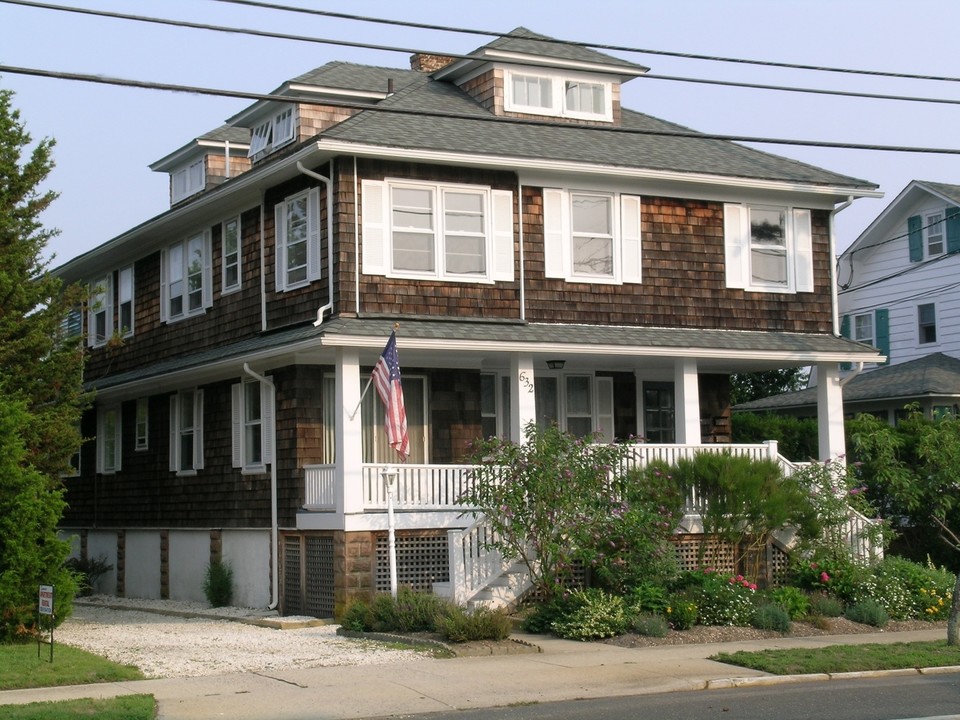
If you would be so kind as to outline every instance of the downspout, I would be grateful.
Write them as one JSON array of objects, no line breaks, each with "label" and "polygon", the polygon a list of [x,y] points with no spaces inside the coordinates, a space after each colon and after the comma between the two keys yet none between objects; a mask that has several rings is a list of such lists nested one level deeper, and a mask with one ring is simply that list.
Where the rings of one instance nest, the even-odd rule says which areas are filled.
[{"label": "downspout", "polygon": [[355,245],[354,249],[355,267],[356,268],[354,281],[355,289],[355,312],[360,315],[360,275],[361,271],[360,244],[359,224],[357,220],[359,213],[359,205],[357,156],[353,155],[353,186],[354,212],[354,241]]},{"label": "downspout", "polygon": [[840,212],[850,206],[854,200],[853,196],[848,196],[848,199],[830,212],[829,233],[829,250],[831,262],[830,281],[831,293],[833,336],[840,336],[840,325],[838,304],[837,273],[837,265],[836,242],[834,222],[835,216]]},{"label": "downspout", "polygon": [[[299,160],[296,167],[301,173],[324,183],[326,187],[327,209],[327,225],[328,283],[328,302],[317,310],[317,318],[314,325],[318,326],[322,325],[324,313],[332,311],[334,291],[333,274],[334,270],[333,261],[333,229],[334,225],[333,214],[333,184],[330,177],[326,177],[306,168]],[[332,178],[333,170],[333,160],[330,159],[330,173]]]},{"label": "downspout", "polygon": [[864,366],[864,361],[857,362],[857,367],[851,372],[839,380],[839,384],[841,388],[845,386],[848,382],[858,376],[863,370]]},{"label": "downspout", "polygon": [[228,179],[231,177],[231,169],[230,146],[230,141],[226,140],[224,143],[225,153],[225,178]]},{"label": "downspout", "polygon": [[[261,306],[261,332],[267,332],[266,292],[265,271],[265,191],[261,189],[260,198],[260,231],[259,235],[260,245],[260,269],[259,276],[260,280]],[[276,227],[275,229],[275,239],[276,237]]]},{"label": "downspout", "polygon": [[271,467],[271,601],[268,607],[269,610],[275,610],[279,603],[279,577],[278,554],[278,498],[277,457],[278,451],[276,441],[276,388],[272,380],[253,371],[248,363],[244,363],[243,368],[246,373],[258,381],[267,385],[270,389],[270,401],[273,416],[271,444],[273,451],[273,456],[270,463]]},{"label": "downspout", "polygon": [[525,322],[525,297],[524,254],[523,217],[522,202],[522,182],[518,177],[518,215],[519,237],[519,273],[518,273],[520,285],[519,291],[520,313],[520,320]]}]

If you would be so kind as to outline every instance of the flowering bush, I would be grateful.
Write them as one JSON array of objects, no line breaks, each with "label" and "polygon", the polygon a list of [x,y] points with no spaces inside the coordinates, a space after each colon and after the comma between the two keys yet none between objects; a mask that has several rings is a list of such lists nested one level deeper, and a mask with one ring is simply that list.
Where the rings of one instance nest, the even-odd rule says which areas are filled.
[{"label": "flowering bush", "polygon": [[930,620],[948,619],[955,577],[944,569],[939,569],[929,562],[925,565],[894,556],[886,557],[874,570],[877,592],[876,598],[886,609],[893,619],[909,619],[914,618]]},{"label": "flowering bush", "polygon": [[628,614],[622,597],[609,594],[596,588],[577,590],[570,593],[566,612],[552,623],[552,631],[563,639],[589,640],[616,636],[624,633],[628,626]]},{"label": "flowering bush", "polygon": [[699,623],[705,625],[729,625],[748,626],[754,609],[757,586],[740,575],[730,576],[719,573],[711,568],[684,573],[678,584],[685,587],[692,601],[696,603]]},{"label": "flowering bush", "polygon": [[688,630],[696,624],[698,619],[698,608],[695,602],[688,598],[680,597],[675,597],[665,609],[665,616],[672,629],[679,631]]}]

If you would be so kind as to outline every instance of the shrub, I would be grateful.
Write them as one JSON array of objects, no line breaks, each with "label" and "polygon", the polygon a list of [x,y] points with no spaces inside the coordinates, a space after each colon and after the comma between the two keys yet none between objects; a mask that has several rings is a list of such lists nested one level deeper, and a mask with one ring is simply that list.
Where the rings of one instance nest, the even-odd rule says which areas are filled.
[{"label": "shrub", "polygon": [[785,610],[791,620],[795,620],[805,615],[809,612],[810,601],[807,595],[797,588],[792,586],[782,586],[767,591],[766,596],[773,604],[778,606]]},{"label": "shrub", "polygon": [[688,630],[696,624],[698,619],[698,608],[696,603],[692,600],[688,598],[678,596],[674,598],[665,610],[666,618],[670,625],[674,630],[681,631]]},{"label": "shrub", "polygon": [[763,630],[772,630],[784,633],[789,631],[791,623],[791,619],[789,614],[782,606],[774,604],[762,604],[755,608],[750,620],[750,625],[755,628]]},{"label": "shrub", "polygon": [[552,632],[552,623],[561,618],[570,608],[569,596],[556,596],[535,606],[530,614],[522,621],[521,626],[524,631],[536,634],[547,634]]},{"label": "shrub", "polygon": [[458,607],[449,609],[446,613],[437,620],[436,629],[445,639],[456,643],[483,640],[502,640],[507,638],[510,634],[512,627],[509,616],[501,610],[494,610],[482,607],[470,612]]},{"label": "shrub", "polygon": [[651,583],[643,583],[628,590],[624,597],[626,603],[634,613],[644,613],[663,614],[669,604],[666,589],[663,585]]},{"label": "shrub", "polygon": [[843,605],[838,599],[824,592],[818,592],[810,595],[809,600],[809,614],[816,617],[822,617],[827,618],[843,616]]},{"label": "shrub", "polygon": [[663,616],[649,613],[641,613],[634,618],[631,627],[634,633],[643,636],[660,638],[665,637],[669,629],[668,621]]},{"label": "shrub", "polygon": [[894,619],[916,618],[930,620],[945,620],[949,615],[955,576],[944,569],[936,567],[928,561],[926,565],[895,556],[888,556],[875,568],[878,590],[876,599],[880,601]]},{"label": "shrub", "polygon": [[552,629],[558,636],[569,639],[588,640],[616,636],[624,633],[627,628],[627,616],[625,604],[622,597],[609,594],[596,588],[572,591],[569,611],[552,623]]},{"label": "shrub", "polygon": [[364,600],[354,600],[345,610],[340,620],[341,626],[348,630],[359,632],[370,632],[373,628],[374,622],[374,618],[370,603]]},{"label": "shrub", "polygon": [[233,588],[233,578],[232,569],[228,562],[214,561],[207,565],[202,588],[205,596],[211,607],[223,607],[231,604]]},{"label": "shrub", "polygon": [[79,596],[90,596],[98,579],[103,575],[113,569],[113,565],[108,563],[106,556],[102,554],[95,558],[82,559],[78,557],[73,557],[67,560],[66,566],[75,574]]},{"label": "shrub", "polygon": [[687,588],[686,592],[696,605],[700,624],[707,625],[727,625],[744,626],[748,625],[754,608],[756,585],[751,583],[741,576],[728,576],[709,569],[685,573],[678,582]]},{"label": "shrub", "polygon": [[883,606],[874,600],[865,600],[851,606],[846,610],[845,617],[851,621],[876,627],[881,628],[885,626],[889,619],[889,615]]}]

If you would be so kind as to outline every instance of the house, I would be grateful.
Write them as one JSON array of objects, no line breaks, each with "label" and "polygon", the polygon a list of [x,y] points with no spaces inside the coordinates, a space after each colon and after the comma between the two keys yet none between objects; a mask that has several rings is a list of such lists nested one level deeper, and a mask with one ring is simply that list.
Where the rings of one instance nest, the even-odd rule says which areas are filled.
[{"label": "house", "polygon": [[[839,364],[876,361],[876,350],[840,337],[833,298],[834,210],[849,198],[878,196],[870,183],[716,139],[620,106],[620,87],[648,69],[595,50],[560,44],[520,28],[462,57],[413,56],[411,70],[332,62],[287,82],[230,120],[230,143],[195,140],[152,166],[171,175],[171,208],[57,269],[62,279],[89,283],[92,299],[82,320],[90,350],[85,379],[97,392],[74,477],[68,479],[64,531],[77,537],[77,552],[115,565],[99,589],[120,595],[202,599],[201,580],[208,561],[224,558],[233,566],[236,602],[328,617],[353,596],[389,587],[385,474],[397,477],[396,546],[403,584],[443,589],[462,598],[464,545],[472,519],[455,503],[469,468],[463,465],[470,440],[495,434],[520,440],[526,424],[555,422],[574,434],[597,431],[610,440],[638,434],[656,448],[724,447],[729,441],[729,374],[770,368],[817,365],[828,379],[819,397],[824,458],[843,453]],[[404,464],[386,444],[380,400],[363,387],[396,323],[411,450]],[[740,450],[776,455],[769,445]]]},{"label": "house", "polygon": [[[960,295],[960,186],[913,180],[838,258],[838,301],[843,336],[878,348],[884,360],[859,366],[844,365],[844,407],[848,417],[864,411],[874,414],[893,424],[906,413],[906,404],[917,403],[929,418],[945,412],[956,413],[960,391]],[[810,389],[738,405],[736,410],[771,411],[810,416],[816,416],[815,395]]]}]

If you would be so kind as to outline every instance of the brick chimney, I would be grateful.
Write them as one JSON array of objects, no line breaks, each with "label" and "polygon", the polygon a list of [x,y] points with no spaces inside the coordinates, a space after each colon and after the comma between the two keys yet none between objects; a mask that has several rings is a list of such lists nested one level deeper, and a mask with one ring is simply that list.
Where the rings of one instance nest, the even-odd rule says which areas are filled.
[{"label": "brick chimney", "polygon": [[426,73],[432,73],[454,62],[455,58],[447,56],[422,53],[417,53],[410,56],[410,68],[416,71]]}]

